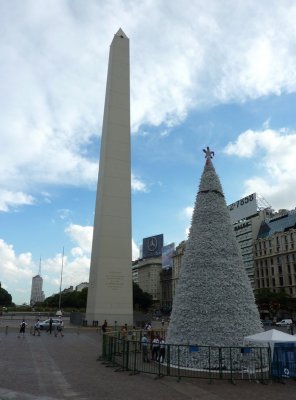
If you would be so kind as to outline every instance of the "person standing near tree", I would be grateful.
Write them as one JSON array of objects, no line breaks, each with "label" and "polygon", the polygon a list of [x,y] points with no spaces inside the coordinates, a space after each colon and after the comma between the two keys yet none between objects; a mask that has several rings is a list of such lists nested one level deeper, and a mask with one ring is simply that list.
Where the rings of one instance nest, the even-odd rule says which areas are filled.
[{"label": "person standing near tree", "polygon": [[154,361],[158,361],[159,353],[159,339],[158,334],[152,341],[152,360]]},{"label": "person standing near tree", "polygon": [[144,334],[141,340],[142,356],[143,363],[144,362],[150,362],[148,358],[148,341],[147,336],[148,335]]},{"label": "person standing near tree", "polygon": [[160,343],[159,358],[159,362],[163,363],[165,358],[165,346],[166,348],[165,342],[163,338],[160,338],[159,345]]}]

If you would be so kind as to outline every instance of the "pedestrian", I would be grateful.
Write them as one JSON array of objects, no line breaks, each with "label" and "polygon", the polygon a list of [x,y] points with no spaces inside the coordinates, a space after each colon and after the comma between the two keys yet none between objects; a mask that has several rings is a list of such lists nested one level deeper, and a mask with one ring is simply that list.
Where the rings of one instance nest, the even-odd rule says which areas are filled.
[{"label": "pedestrian", "polygon": [[34,326],[34,334],[33,334],[35,337],[37,331],[38,336],[40,336],[40,322],[38,318]]},{"label": "pedestrian", "polygon": [[102,332],[105,333],[106,333],[107,329],[107,325],[108,325],[106,320],[104,320],[104,322],[102,326]]},{"label": "pedestrian", "polygon": [[53,321],[53,320],[50,316],[49,323],[49,327],[48,332],[49,330],[50,334],[52,333]]},{"label": "pedestrian", "polygon": [[25,337],[25,331],[27,324],[25,321],[25,319],[23,319],[20,325],[20,328],[18,338],[20,338],[21,334],[24,339]]},{"label": "pedestrian", "polygon": [[159,339],[158,334],[152,341],[152,360],[154,361],[158,361],[159,353]]},{"label": "pedestrian", "polygon": [[166,348],[165,342],[163,338],[160,338],[159,345],[160,345],[159,356],[159,362],[163,363],[165,358],[165,346]]},{"label": "pedestrian", "polygon": [[162,318],[161,322],[162,328],[164,327],[164,323],[165,323],[164,319]]},{"label": "pedestrian", "polygon": [[55,333],[55,337],[57,337],[60,332],[60,334],[61,338],[62,337],[64,336],[63,331],[63,322],[61,318],[59,322],[59,323],[56,328]]},{"label": "pedestrian", "polygon": [[142,358],[143,362],[150,362],[148,358],[148,341],[147,336],[148,335],[144,334],[141,340],[142,354]]}]

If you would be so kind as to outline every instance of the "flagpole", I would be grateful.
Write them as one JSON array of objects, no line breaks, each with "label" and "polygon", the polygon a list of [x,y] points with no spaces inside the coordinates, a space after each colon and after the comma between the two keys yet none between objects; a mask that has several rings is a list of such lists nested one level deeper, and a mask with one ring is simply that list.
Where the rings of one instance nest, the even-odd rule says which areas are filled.
[{"label": "flagpole", "polygon": [[64,248],[63,246],[62,255],[62,262],[61,271],[60,284],[59,299],[59,306],[58,308],[60,312],[61,310],[61,296],[62,280],[63,270],[64,254]]}]

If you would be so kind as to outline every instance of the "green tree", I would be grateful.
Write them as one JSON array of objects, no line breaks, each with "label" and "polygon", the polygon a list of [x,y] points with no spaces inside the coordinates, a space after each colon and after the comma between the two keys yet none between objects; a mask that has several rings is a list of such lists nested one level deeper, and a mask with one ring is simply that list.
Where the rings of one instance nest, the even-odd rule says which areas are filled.
[{"label": "green tree", "polygon": [[284,291],[276,292],[271,291],[267,289],[256,290],[255,297],[257,306],[259,310],[268,310],[271,316],[275,317],[279,309],[286,311],[291,315],[295,306],[295,299],[291,298],[291,296]]},{"label": "green tree", "polygon": [[0,305],[3,306],[11,306],[12,304],[12,297],[6,290],[1,287],[1,282],[0,285]]},{"label": "green tree", "polygon": [[153,303],[153,299],[151,295],[149,293],[145,292],[141,289],[137,283],[133,282],[133,305],[135,309],[138,305],[138,308],[145,311],[150,307],[151,307]]}]

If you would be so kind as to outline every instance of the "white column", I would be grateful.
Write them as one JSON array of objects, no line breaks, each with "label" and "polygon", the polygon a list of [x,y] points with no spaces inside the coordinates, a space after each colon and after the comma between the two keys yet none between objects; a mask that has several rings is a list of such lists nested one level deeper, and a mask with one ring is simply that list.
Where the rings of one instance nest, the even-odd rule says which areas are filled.
[{"label": "white column", "polygon": [[130,103],[129,62],[129,40],[120,28],[112,41],[110,49],[101,146],[99,171],[92,248],[86,315],[86,319],[90,325],[95,320],[101,324],[106,319],[110,326],[116,320],[118,324],[133,324],[132,285],[132,277],[131,264],[132,260],[131,237],[131,165],[130,142]]}]

